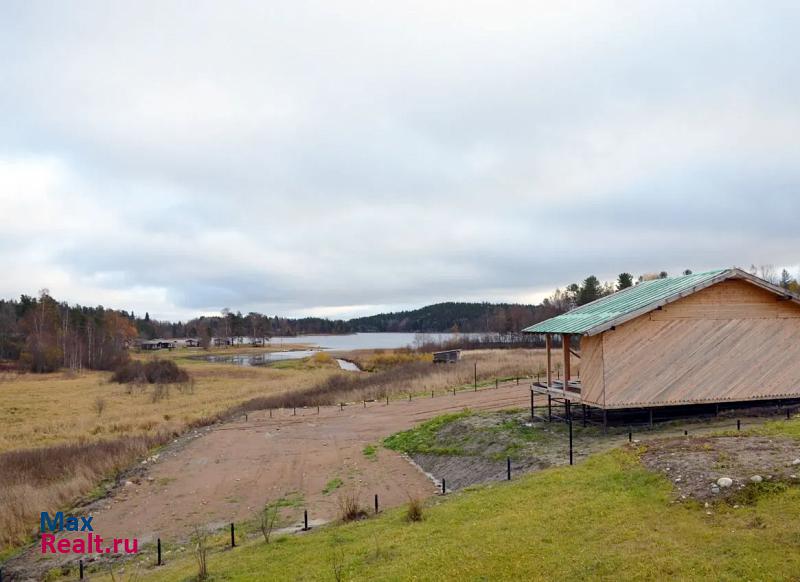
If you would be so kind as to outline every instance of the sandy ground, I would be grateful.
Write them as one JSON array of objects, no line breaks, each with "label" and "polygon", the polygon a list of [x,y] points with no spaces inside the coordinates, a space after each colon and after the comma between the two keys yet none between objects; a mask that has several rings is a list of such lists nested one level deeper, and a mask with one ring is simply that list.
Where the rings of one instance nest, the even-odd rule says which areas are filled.
[{"label": "sandy ground", "polygon": [[[373,459],[364,455],[364,446],[379,443],[384,437],[444,413],[463,409],[490,410],[528,406],[529,390],[524,384],[508,383],[500,387],[406,400],[352,404],[348,406],[304,409],[273,411],[272,419],[267,411],[254,412],[238,420],[193,432],[178,440],[134,472],[108,496],[75,513],[92,515],[95,532],[103,537],[136,538],[143,544],[159,538],[176,543],[189,537],[195,525],[225,526],[229,523],[253,519],[264,505],[288,494],[301,501],[293,508],[295,523],[299,523],[306,508],[312,525],[338,518],[338,497],[345,491],[358,491],[363,505],[371,507],[376,493],[382,508],[402,505],[411,497],[426,497],[437,492],[435,484],[420,470],[395,452],[380,448]],[[16,579],[26,579],[24,571],[42,570],[34,548],[13,562],[12,569],[18,571]],[[335,492],[323,493],[327,483],[338,478],[344,483]],[[48,556],[47,568],[57,564]]]}]

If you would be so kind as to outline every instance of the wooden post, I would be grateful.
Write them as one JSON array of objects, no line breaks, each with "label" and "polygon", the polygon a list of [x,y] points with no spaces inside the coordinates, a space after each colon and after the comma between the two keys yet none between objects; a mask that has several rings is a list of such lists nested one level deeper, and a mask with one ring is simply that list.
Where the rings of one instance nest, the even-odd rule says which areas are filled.
[{"label": "wooden post", "polygon": [[565,393],[567,390],[570,377],[570,334],[562,334],[563,359],[564,371],[564,382],[563,386]]},{"label": "wooden post", "polygon": [[551,352],[552,342],[550,333],[545,335],[546,357],[547,364],[546,379],[546,383],[548,388],[552,388],[552,359]]}]

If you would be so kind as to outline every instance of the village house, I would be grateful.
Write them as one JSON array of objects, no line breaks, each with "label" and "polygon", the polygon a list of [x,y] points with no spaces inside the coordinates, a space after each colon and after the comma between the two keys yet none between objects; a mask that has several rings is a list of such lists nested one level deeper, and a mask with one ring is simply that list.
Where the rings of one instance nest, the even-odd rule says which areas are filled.
[{"label": "village house", "polygon": [[[643,409],[651,411],[655,408],[703,404],[739,403],[749,401],[780,401],[800,398],[800,298],[782,288],[735,267],[677,277],[646,281],[527,328],[523,332],[544,335],[547,355],[546,377],[532,385],[532,397],[541,393],[551,400],[602,409],[604,421],[608,410]],[[554,371],[553,346],[561,342],[560,366]],[[580,360],[580,374],[573,372],[572,359],[577,356]],[[573,351],[579,341],[580,353]]]}]

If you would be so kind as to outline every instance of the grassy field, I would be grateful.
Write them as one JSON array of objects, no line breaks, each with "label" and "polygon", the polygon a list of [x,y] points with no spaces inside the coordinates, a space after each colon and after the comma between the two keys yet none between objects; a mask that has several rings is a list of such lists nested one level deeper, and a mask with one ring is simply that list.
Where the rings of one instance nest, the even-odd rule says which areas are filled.
[{"label": "grassy field", "polygon": [[[336,372],[338,365],[275,368],[269,367],[240,367],[222,363],[212,363],[191,359],[190,355],[204,355],[199,349],[160,353],[157,357],[173,359],[189,371],[194,381],[193,390],[170,389],[168,397],[155,401],[152,387],[134,388],[109,382],[110,373],[86,371],[79,374],[60,372],[49,374],[7,374],[0,379],[0,452],[16,449],[131,435],[152,434],[164,431],[181,432],[187,426],[220,413],[235,405],[257,396],[301,389],[317,382]],[[229,354],[250,351],[230,348],[217,353]],[[103,401],[103,411],[98,414],[98,399]],[[142,360],[156,356],[135,355]]]},{"label": "grassy field", "polygon": [[6,374],[0,377],[0,557],[29,538],[37,523],[35,518],[43,508],[63,509],[85,496],[100,496],[105,490],[97,485],[126,468],[150,450],[192,427],[209,423],[228,411],[258,409],[288,395],[304,394],[313,388],[316,405],[332,390],[337,390],[336,399],[363,398],[373,394],[443,390],[471,382],[474,362],[478,362],[480,383],[492,382],[491,377],[527,374],[541,357],[522,350],[475,352],[457,366],[435,366],[416,357],[394,357],[389,353],[380,354],[376,374],[357,374],[341,371],[333,358],[324,353],[302,360],[293,360],[266,367],[245,367],[203,361],[195,357],[213,354],[225,355],[264,352],[263,348],[224,348],[210,351],[186,350],[133,355],[137,359],[161,358],[174,360],[191,374],[191,385],[171,385],[169,389],[111,383],[107,372],[35,374]]},{"label": "grassy field", "polygon": [[[5,375],[0,382],[0,557],[14,547],[25,542],[35,528],[37,514],[45,507],[53,511],[68,507],[82,496],[102,495],[101,481],[126,468],[153,448],[194,426],[212,422],[218,415],[252,398],[307,388],[340,371],[334,360],[283,369],[264,367],[241,367],[192,359],[189,349],[172,352],[158,353],[160,358],[174,359],[191,374],[192,386],[174,385],[159,391],[153,386],[138,387],[109,382],[110,373],[99,372]],[[230,348],[220,353],[240,353],[244,350]],[[149,355],[135,355],[142,359],[153,358]]]},{"label": "grassy field", "polygon": [[[638,461],[639,450],[626,447],[593,456],[577,466],[548,469],[513,481],[469,489],[428,503],[421,523],[406,522],[403,509],[391,511],[358,523],[328,526],[306,535],[288,535],[268,545],[255,537],[233,550],[225,549],[225,537],[216,538],[208,563],[213,580],[620,580],[794,580],[800,573],[800,487],[791,487],[779,493],[765,492],[748,505],[736,506],[720,501],[707,508],[696,502],[674,503],[670,481],[643,468]],[[146,580],[191,580],[197,571],[190,551],[157,569],[143,563],[126,569]],[[769,424],[761,429],[775,434],[798,434],[800,420]]]}]

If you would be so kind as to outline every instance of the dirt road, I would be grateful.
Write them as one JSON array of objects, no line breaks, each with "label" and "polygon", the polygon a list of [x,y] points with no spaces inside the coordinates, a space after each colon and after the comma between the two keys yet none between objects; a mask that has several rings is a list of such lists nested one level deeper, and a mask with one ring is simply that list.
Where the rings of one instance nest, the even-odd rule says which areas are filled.
[{"label": "dirt road", "polygon": [[[98,531],[106,536],[137,537],[144,543],[159,536],[163,539],[181,539],[187,537],[195,524],[219,524],[250,519],[267,503],[290,494],[296,499],[298,517],[306,508],[313,524],[337,518],[339,494],[345,490],[357,489],[364,505],[371,506],[374,494],[378,494],[381,506],[390,507],[405,503],[411,497],[426,497],[436,492],[434,485],[424,474],[396,453],[381,448],[372,459],[364,455],[364,446],[377,443],[384,437],[441,414],[462,409],[491,410],[524,406],[530,401],[526,386],[510,383],[499,387],[432,398],[418,397],[411,401],[396,400],[346,406],[311,409],[274,411],[272,419],[266,411],[249,414],[248,418],[218,426],[172,452],[167,451],[146,468],[142,476],[119,488],[93,512]],[[334,491],[323,492],[330,483],[336,484],[338,479],[343,484]]]}]

